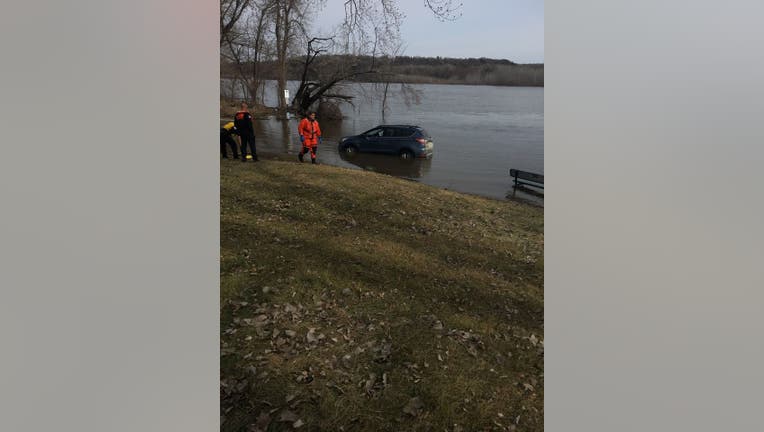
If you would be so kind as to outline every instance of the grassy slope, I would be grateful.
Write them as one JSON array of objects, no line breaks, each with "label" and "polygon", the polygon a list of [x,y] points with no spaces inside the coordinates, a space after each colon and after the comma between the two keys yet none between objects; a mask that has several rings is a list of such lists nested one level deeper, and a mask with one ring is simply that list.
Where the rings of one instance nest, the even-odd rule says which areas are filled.
[{"label": "grassy slope", "polygon": [[298,418],[300,430],[359,431],[543,430],[543,209],[464,195],[373,173],[326,166],[274,161],[244,164],[225,160],[221,165],[221,396],[222,430],[291,430]]}]

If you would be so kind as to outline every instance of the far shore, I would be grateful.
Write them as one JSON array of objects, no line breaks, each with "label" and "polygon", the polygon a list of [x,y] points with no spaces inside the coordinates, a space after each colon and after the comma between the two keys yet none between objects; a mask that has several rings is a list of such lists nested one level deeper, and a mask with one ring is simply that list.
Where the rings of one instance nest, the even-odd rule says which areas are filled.
[{"label": "far shore", "polygon": [[[479,82],[458,81],[450,80],[440,80],[427,77],[420,77],[412,76],[410,77],[399,78],[394,81],[391,81],[390,84],[417,84],[440,85],[455,85],[478,86],[503,87],[518,87],[543,88],[544,84],[542,83],[538,85],[518,84],[499,84]],[[384,82],[376,81],[348,81],[354,83],[384,84]],[[221,75],[221,79],[238,79],[238,77],[229,75]],[[272,79],[268,78],[267,80],[271,81]],[[291,79],[288,81],[296,81]]]}]

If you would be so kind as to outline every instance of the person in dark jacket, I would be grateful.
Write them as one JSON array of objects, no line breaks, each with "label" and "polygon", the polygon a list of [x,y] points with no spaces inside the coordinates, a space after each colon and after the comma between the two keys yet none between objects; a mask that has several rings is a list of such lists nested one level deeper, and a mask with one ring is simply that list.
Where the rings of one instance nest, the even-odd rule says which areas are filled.
[{"label": "person in dark jacket", "polygon": [[254,127],[253,129],[252,117],[248,110],[248,105],[244,102],[242,102],[240,111],[235,114],[234,120],[234,124],[240,138],[241,144],[241,157],[242,162],[246,162],[247,150],[248,145],[251,152],[252,160],[257,161],[258,159],[256,149]]},{"label": "person in dark jacket", "polygon": [[233,135],[238,133],[235,127],[233,122],[229,122],[220,128],[220,148],[221,156],[227,159],[228,157],[227,147],[231,147],[230,148],[233,154],[234,159],[238,159],[238,145],[234,139]]}]

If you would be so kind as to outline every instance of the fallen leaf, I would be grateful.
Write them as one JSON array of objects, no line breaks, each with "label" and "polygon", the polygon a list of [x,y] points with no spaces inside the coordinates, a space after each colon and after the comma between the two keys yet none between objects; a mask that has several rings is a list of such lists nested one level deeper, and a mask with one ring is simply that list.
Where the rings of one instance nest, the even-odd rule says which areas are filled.
[{"label": "fallen leaf", "polygon": [[300,383],[304,383],[307,384],[311,383],[314,379],[313,375],[309,372],[304,370],[301,374],[296,377],[296,381]]},{"label": "fallen leaf", "polygon": [[377,376],[375,373],[370,373],[368,381],[367,379],[364,386],[367,393],[371,393],[376,382]]},{"label": "fallen leaf", "polygon": [[424,408],[424,404],[419,397],[414,397],[409,400],[407,405],[403,408],[403,412],[410,415],[415,417],[419,415],[420,411]]},{"label": "fallen leaf", "polygon": [[258,416],[256,423],[256,425],[259,429],[263,430],[266,430],[271,422],[271,418],[269,414],[267,413],[263,413]]},{"label": "fallen leaf", "polygon": [[381,363],[388,361],[390,356],[392,352],[392,343],[383,343],[383,344],[375,348],[377,355],[374,360]]},{"label": "fallen leaf", "polygon": [[310,328],[307,334],[306,338],[308,343],[316,343],[318,342],[318,338],[315,335],[315,328]]},{"label": "fallen leaf", "polygon": [[286,411],[282,411],[279,417],[279,422],[288,422],[293,423],[299,420],[299,418],[296,413],[293,412],[289,410],[284,410]]}]

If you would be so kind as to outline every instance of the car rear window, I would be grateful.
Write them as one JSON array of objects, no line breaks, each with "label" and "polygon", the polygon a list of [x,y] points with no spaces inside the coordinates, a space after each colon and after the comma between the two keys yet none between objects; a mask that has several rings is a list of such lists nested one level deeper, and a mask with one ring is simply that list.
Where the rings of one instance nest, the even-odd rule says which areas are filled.
[{"label": "car rear window", "polygon": [[395,128],[394,136],[399,137],[407,137],[411,136],[414,132],[415,131],[410,128]]},{"label": "car rear window", "polygon": [[430,135],[427,131],[420,127],[418,127],[414,129],[423,137],[429,138],[430,136]]}]

